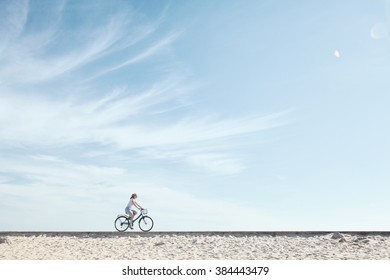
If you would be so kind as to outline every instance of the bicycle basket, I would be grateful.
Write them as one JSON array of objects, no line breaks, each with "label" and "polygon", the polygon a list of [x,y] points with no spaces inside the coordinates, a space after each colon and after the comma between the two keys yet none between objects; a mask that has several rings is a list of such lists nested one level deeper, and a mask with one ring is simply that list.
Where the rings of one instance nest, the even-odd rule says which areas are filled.
[{"label": "bicycle basket", "polygon": [[147,209],[143,209],[141,210],[143,215],[146,215],[148,213]]}]

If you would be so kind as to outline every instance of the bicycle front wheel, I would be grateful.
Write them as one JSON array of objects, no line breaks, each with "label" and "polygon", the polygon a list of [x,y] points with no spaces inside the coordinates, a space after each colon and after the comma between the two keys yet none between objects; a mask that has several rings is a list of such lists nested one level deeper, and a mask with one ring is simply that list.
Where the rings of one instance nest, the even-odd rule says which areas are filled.
[{"label": "bicycle front wheel", "polygon": [[139,221],[139,227],[143,232],[147,232],[151,230],[153,227],[154,223],[152,219],[148,216],[143,216]]},{"label": "bicycle front wheel", "polygon": [[127,217],[125,216],[120,216],[118,217],[117,217],[114,223],[115,227],[117,231],[122,232],[126,231],[129,226],[129,221]]}]

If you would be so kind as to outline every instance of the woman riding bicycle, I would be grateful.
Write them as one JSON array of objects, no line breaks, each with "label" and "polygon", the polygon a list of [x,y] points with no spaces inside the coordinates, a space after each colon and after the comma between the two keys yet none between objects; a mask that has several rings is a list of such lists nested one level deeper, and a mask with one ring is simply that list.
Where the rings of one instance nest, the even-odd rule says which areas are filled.
[{"label": "woman riding bicycle", "polygon": [[[148,232],[153,228],[154,222],[151,217],[147,215],[148,213],[147,209],[143,208],[136,202],[137,194],[131,194],[130,200],[125,209],[126,214],[121,214],[117,216],[114,222],[114,226],[117,231],[122,232],[126,231],[128,228],[133,229],[133,223],[138,222],[139,229],[144,232]],[[136,218],[137,212],[135,209],[141,209],[141,214],[140,212]]]},{"label": "woman riding bicycle", "polygon": [[137,194],[135,193],[133,193],[130,198],[130,200],[128,204],[125,209],[125,213],[129,215],[130,217],[130,225],[129,225],[132,230],[133,228],[133,220],[137,213],[137,211],[133,209],[136,208],[137,208],[140,210],[144,209],[134,200],[137,199]]}]

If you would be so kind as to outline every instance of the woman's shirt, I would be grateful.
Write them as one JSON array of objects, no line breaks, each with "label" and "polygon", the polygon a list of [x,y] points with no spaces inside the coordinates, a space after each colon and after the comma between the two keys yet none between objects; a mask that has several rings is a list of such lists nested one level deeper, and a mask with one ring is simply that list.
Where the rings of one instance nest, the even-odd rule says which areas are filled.
[{"label": "woman's shirt", "polygon": [[134,205],[135,207],[134,201],[134,200],[135,199],[131,198],[127,206],[127,208],[132,209],[133,207]]}]

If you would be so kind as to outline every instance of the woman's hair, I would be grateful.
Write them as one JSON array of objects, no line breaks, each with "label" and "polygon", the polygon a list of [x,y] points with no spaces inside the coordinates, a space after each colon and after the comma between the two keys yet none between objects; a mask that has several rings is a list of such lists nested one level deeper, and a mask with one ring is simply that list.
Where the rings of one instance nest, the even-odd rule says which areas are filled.
[{"label": "woman's hair", "polygon": [[137,196],[136,192],[135,194],[134,192],[131,196],[131,198],[135,198],[135,196]]}]

